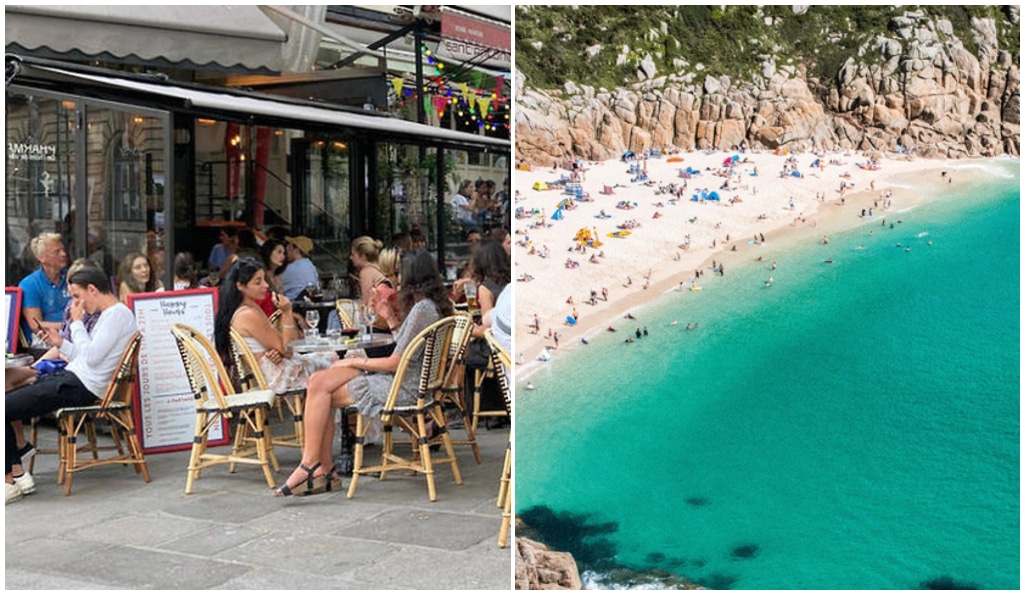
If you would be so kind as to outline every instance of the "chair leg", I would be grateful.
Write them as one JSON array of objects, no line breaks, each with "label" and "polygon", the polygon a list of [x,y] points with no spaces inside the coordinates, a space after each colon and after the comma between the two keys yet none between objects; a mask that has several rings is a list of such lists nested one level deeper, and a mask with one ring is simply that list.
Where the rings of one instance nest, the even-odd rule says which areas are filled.
[{"label": "chair leg", "polygon": [[382,481],[386,479],[387,473],[385,466],[390,458],[393,456],[394,442],[394,429],[392,424],[395,420],[390,416],[386,418],[382,416],[383,430],[382,455],[382,469],[378,477]]},{"label": "chair leg", "polygon": [[[418,445],[424,473],[426,477],[429,499],[433,503],[436,499],[436,487],[430,448],[427,440],[426,421],[424,412],[421,409],[416,415],[417,432],[414,438]],[[447,452],[451,455],[451,446],[449,442]]]},{"label": "chair leg", "polygon": [[486,370],[480,369],[474,369],[474,387],[473,402],[472,425],[472,429],[475,435],[478,427],[481,400],[481,393],[483,381],[486,374]]},{"label": "chair leg", "polygon": [[475,460],[477,464],[482,464],[482,459],[477,442],[475,424],[472,422],[473,418],[472,413],[468,411],[464,390],[463,388],[458,388],[450,400],[458,409],[463,419],[464,430],[467,437],[465,443],[470,445]]},{"label": "chair leg", "polygon": [[146,460],[137,436],[135,432],[134,423],[131,412],[127,412],[117,416],[117,422],[119,426],[124,433],[124,440],[127,444],[131,457],[135,461],[134,465],[136,472],[141,474],[145,482],[149,483],[151,479]]},{"label": "chair leg", "polygon": [[500,508],[504,507],[506,500],[509,496],[509,487],[511,475],[511,444],[507,446],[504,460],[502,476],[500,482],[500,487],[497,500],[497,506]]},{"label": "chair leg", "polygon": [[[38,424],[39,418],[35,417],[30,420],[30,442],[38,447]],[[34,473],[34,466],[36,454],[33,454],[30,458],[28,469],[29,473]],[[58,455],[60,455],[59,446],[58,448]]]},{"label": "chair leg", "polygon": [[[274,479],[271,470],[271,464],[270,460],[273,456],[272,445],[269,449],[269,439],[270,435],[267,429],[267,416],[268,410],[261,408],[257,408],[253,413],[253,417],[255,426],[254,431],[254,438],[256,442],[258,457],[261,462],[261,466],[269,487],[275,489]],[[273,464],[277,467],[276,458]]]},{"label": "chair leg", "polygon": [[507,498],[503,510],[500,533],[498,539],[498,544],[500,548],[506,548],[507,543],[512,521],[511,514],[511,498]]},{"label": "chair leg", "polygon": [[77,455],[78,451],[77,442],[77,438],[82,421],[76,420],[75,415],[68,415],[58,419],[58,424],[62,427],[65,438],[62,458],[63,460],[62,466],[63,492],[66,497],[70,495],[75,471],[77,467]]},{"label": "chair leg", "polygon": [[194,436],[194,440],[190,456],[185,493],[188,495],[192,493],[195,479],[199,476],[201,459],[206,449],[207,439],[207,423],[209,414],[201,411],[197,413],[197,418]]},{"label": "chair leg", "polygon": [[355,493],[358,480],[362,471],[364,450],[363,438],[366,432],[365,427],[365,421],[362,413],[357,412],[356,425],[353,470],[347,494],[347,498],[352,499]]},{"label": "chair leg", "polygon": [[441,430],[442,442],[446,452],[447,457],[450,462],[455,483],[458,485],[462,484],[461,470],[459,468],[457,459],[451,439],[444,422],[445,421],[444,412],[440,405],[436,403],[431,412],[435,422]]},{"label": "chair leg", "polygon": [[99,458],[97,444],[96,429],[92,419],[90,418],[83,419],[83,420],[86,431],[86,435],[88,442],[88,448],[92,455],[93,460],[98,460]]}]

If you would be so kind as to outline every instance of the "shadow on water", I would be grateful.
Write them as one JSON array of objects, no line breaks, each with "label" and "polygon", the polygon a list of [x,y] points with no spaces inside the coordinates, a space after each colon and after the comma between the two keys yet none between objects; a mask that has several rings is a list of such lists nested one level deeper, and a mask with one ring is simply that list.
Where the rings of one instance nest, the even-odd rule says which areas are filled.
[{"label": "shadow on water", "polygon": [[604,537],[618,531],[618,523],[589,523],[591,514],[577,514],[569,512],[556,512],[545,506],[536,506],[518,514],[526,527],[522,533],[527,537],[545,544],[552,550],[570,552],[581,567],[605,572],[613,567],[617,550],[612,541]]},{"label": "shadow on water", "polygon": [[919,588],[925,590],[976,590],[981,588],[976,584],[959,581],[946,575],[921,582]]},{"label": "shadow on water", "polygon": [[731,557],[734,559],[748,559],[756,557],[758,554],[760,549],[758,545],[752,543],[750,544],[746,544],[735,547],[731,552]]},{"label": "shadow on water", "polygon": [[[688,564],[687,560],[667,557],[663,552],[651,552],[646,557],[647,567],[638,568],[622,565],[616,561],[617,547],[608,537],[618,531],[618,522],[598,523],[591,522],[592,515],[587,513],[556,512],[545,506],[536,506],[518,514],[523,524],[522,530],[518,530],[518,535],[543,543],[552,550],[569,552],[574,558],[582,574],[592,575],[603,586],[617,586],[622,588],[655,586],[662,589],[692,589],[697,586],[687,578],[669,571],[665,567],[679,568]],[[731,585],[737,580],[732,577],[714,576],[715,585]],[[694,561],[696,566],[703,566],[704,561]]]}]

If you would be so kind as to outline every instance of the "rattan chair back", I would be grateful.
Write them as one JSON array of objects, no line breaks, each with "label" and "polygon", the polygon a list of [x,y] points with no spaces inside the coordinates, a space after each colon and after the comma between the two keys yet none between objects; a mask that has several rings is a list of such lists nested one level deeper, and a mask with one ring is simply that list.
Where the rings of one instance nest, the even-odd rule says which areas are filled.
[{"label": "rattan chair back", "polygon": [[255,356],[244,339],[233,327],[230,331],[231,355],[235,373],[233,379],[238,389],[244,391],[268,388],[266,380]]},{"label": "rattan chair back", "polygon": [[[348,493],[349,499],[354,496],[359,477],[364,474],[379,473],[382,481],[388,472],[403,469],[425,475],[429,498],[432,502],[436,499],[434,465],[438,463],[450,463],[456,484],[462,484],[461,475],[452,445],[445,426],[445,417],[440,405],[434,398],[434,393],[444,380],[445,368],[444,364],[456,323],[455,317],[447,317],[429,326],[412,339],[402,354],[381,414],[384,431],[384,440],[381,465],[370,467],[362,466],[363,452],[362,438],[365,433],[365,420],[362,414],[357,414],[357,429],[355,466]],[[412,436],[413,456],[408,459],[397,455],[393,449],[392,430],[396,426]],[[413,406],[399,406],[398,401],[404,379],[411,374],[417,374],[417,403]],[[445,451],[445,457],[440,459],[433,458],[430,449],[431,438],[428,434],[428,420],[436,426],[435,435],[439,436]],[[413,364],[422,353],[422,362],[418,370]]]},{"label": "rattan chair back", "polygon": [[495,376],[500,388],[501,393],[504,401],[507,413],[511,416],[511,392],[509,384],[509,377],[511,376],[512,366],[511,358],[509,353],[499,341],[498,343],[490,328],[485,330],[485,337],[491,349],[491,361]]}]

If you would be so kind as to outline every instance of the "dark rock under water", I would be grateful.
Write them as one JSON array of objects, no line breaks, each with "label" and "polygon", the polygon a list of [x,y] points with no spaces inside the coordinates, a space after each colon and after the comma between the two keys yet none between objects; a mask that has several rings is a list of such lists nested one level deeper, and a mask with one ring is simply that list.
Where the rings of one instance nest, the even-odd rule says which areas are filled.
[{"label": "dark rock under water", "polygon": [[980,588],[977,584],[970,583],[959,581],[947,575],[942,576],[924,581],[920,584],[919,588],[925,590],[975,590]]},{"label": "dark rock under water", "polygon": [[735,547],[731,552],[731,557],[735,559],[748,559],[753,558],[758,555],[760,549],[757,544],[749,543],[751,544],[745,544]]}]

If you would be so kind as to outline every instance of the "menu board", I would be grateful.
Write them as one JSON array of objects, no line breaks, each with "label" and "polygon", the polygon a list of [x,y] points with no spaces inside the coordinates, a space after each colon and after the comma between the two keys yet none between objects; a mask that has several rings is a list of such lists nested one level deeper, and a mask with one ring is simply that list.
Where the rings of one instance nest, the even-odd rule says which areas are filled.
[{"label": "menu board", "polygon": [[[212,340],[214,329],[214,319],[218,294],[216,288],[133,294],[128,297],[128,306],[134,311],[138,326],[143,335],[139,357],[139,369],[135,407],[138,433],[146,454],[191,449],[195,432],[196,414],[193,394],[171,328],[174,324],[183,323],[194,328]],[[210,428],[208,443],[211,447],[228,443],[227,421]],[[207,362],[216,370],[211,360]]]},{"label": "menu board", "polygon": [[20,287],[5,287],[5,304],[6,336],[5,353],[14,353],[17,347],[18,326],[21,314],[22,290]]}]

